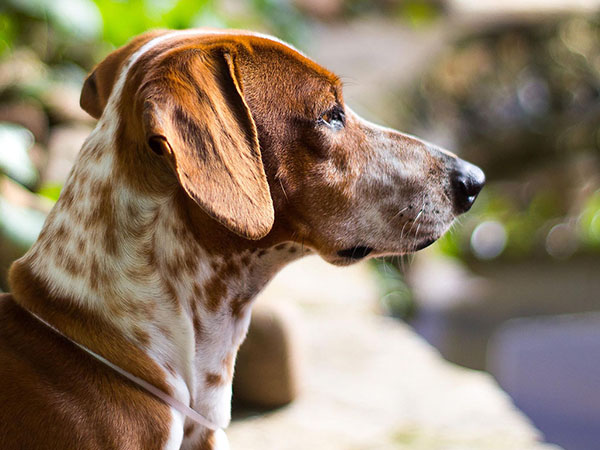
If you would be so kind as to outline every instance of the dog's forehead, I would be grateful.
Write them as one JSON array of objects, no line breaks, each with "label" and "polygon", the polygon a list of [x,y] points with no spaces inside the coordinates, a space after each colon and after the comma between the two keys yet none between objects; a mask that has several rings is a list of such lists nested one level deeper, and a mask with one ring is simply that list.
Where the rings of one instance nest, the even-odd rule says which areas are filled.
[{"label": "dog's forehead", "polygon": [[336,85],[340,83],[337,76],[320,65],[292,45],[272,36],[256,32],[241,30],[226,30],[203,28],[201,29],[177,30],[165,32],[151,39],[134,51],[127,61],[125,71],[129,70],[138,60],[162,53],[161,50],[168,51],[175,49],[181,49],[222,44],[227,45],[236,45],[247,48],[252,52],[262,49],[267,49],[279,51],[283,54],[296,60],[322,77],[327,79]]}]

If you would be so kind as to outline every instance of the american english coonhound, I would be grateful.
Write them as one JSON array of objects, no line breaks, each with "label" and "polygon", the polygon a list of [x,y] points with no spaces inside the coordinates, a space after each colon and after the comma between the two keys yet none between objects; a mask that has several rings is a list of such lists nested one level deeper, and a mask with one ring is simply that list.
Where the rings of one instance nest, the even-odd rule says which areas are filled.
[{"label": "american english coonhound", "polygon": [[110,54],[85,80],[80,105],[99,122],[85,142],[60,197],[31,250],[10,268],[11,293],[0,297],[0,449],[94,449],[225,449],[229,446],[223,429],[229,424],[233,364],[249,323],[253,298],[284,264],[313,252],[333,264],[346,265],[370,256],[406,254],[421,249],[439,238],[458,215],[470,209],[485,181],[481,170],[450,153],[409,135],[366,122],[344,104],[340,79],[286,43],[250,31],[198,30],[148,32]]}]

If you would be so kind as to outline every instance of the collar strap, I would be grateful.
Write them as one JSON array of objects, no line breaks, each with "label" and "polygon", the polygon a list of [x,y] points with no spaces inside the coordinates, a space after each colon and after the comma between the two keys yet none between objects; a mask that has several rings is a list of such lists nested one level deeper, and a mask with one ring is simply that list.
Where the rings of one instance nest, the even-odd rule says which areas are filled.
[{"label": "collar strap", "polygon": [[36,314],[27,309],[23,308],[31,315],[47,327],[93,357],[119,374],[140,387],[193,421],[211,430],[216,431],[221,428],[187,405],[148,382],[138,377],[127,371],[86,347],[67,336],[55,327]]}]

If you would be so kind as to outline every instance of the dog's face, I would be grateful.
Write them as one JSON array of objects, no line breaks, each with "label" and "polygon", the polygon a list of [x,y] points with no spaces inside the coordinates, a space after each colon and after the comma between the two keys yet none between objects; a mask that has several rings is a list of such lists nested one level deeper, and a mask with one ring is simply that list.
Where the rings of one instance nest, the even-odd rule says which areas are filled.
[{"label": "dog's face", "polygon": [[[457,215],[469,209],[484,184],[484,176],[480,169],[418,139],[365,121],[344,104],[341,83],[337,77],[282,42],[246,33],[216,33],[198,32],[170,38],[166,35],[135,44],[119,58],[121,70],[131,64],[121,92],[133,92],[134,100],[122,107],[130,109],[123,115],[138,121],[138,138],[147,143],[147,148],[167,159],[180,184],[204,211],[235,233],[249,239],[262,239],[274,230],[315,250],[330,263],[347,264],[369,255],[404,254],[423,248],[441,236]],[[92,74],[82,95],[82,105],[98,116],[106,106],[110,90],[103,101],[99,92],[107,82]],[[94,73],[101,74],[102,63]]]},{"label": "dog's face", "polygon": [[329,262],[344,265],[368,255],[401,254],[415,251],[432,243],[444,233],[456,216],[470,207],[484,182],[483,174],[479,169],[460,160],[456,156],[408,135],[367,122],[352,111],[343,101],[342,86],[337,77],[301,57],[290,56],[284,48],[274,57],[267,52],[250,55],[248,61],[240,57],[240,72],[246,77],[244,94],[257,126],[261,149],[276,209],[276,217],[285,216],[298,240],[315,249]]}]

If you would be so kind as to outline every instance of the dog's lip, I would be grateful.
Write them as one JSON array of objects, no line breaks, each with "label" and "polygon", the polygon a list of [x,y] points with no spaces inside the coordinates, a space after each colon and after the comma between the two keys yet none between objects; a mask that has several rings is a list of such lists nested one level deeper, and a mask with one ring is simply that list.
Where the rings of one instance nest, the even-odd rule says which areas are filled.
[{"label": "dog's lip", "polygon": [[415,250],[416,251],[418,251],[428,247],[436,241],[436,239],[432,238],[427,238],[416,245]]},{"label": "dog's lip", "polygon": [[363,258],[370,254],[373,250],[373,247],[363,246],[357,246],[338,251],[337,255],[341,257],[354,260],[358,260]]}]

